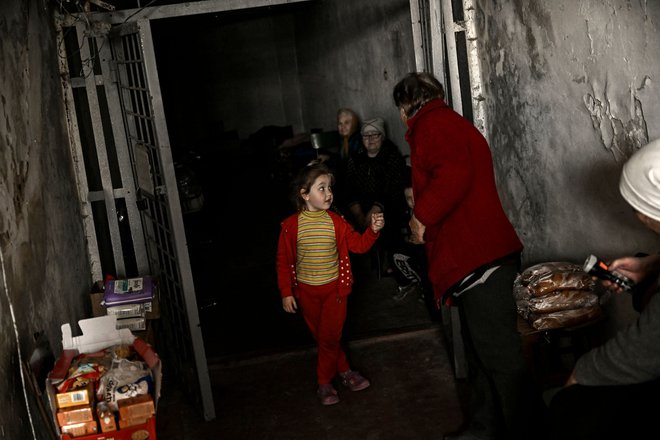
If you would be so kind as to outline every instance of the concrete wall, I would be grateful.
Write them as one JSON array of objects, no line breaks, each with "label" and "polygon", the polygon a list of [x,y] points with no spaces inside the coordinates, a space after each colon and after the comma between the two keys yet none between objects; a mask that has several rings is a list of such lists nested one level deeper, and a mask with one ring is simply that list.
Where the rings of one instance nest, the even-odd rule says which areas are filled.
[{"label": "concrete wall", "polygon": [[[61,349],[61,323],[75,322],[85,316],[86,301],[90,286],[90,275],[73,173],[68,153],[67,140],[57,63],[57,53],[52,20],[47,2],[40,0],[4,0],[0,5],[0,261],[0,382],[3,397],[0,401],[1,437],[9,439],[32,438],[30,416],[36,429],[37,438],[44,438],[45,428],[29,387],[25,390],[20,366],[29,359],[35,346],[34,335],[40,331],[57,354]],[[26,405],[25,395],[31,403],[31,411]]]},{"label": "concrete wall", "polygon": [[618,180],[621,167],[627,157],[650,140],[660,136],[660,91],[657,73],[660,69],[660,3],[619,0],[545,2],[517,0],[505,2],[492,1],[478,2],[479,40],[490,136],[499,174],[502,193],[512,217],[526,244],[526,260],[530,262],[562,258],[582,260],[592,252],[607,258],[636,251],[657,252],[659,240],[639,224],[618,192]]},{"label": "concrete wall", "polygon": [[388,135],[406,155],[410,151],[404,138],[405,128],[399,119],[399,115],[392,98],[393,87],[405,74],[415,69],[409,1],[405,0],[355,1],[323,0],[311,3],[309,10],[299,14],[296,19],[296,37],[304,121],[307,127],[316,127],[332,130],[336,129],[336,111],[342,107],[349,107],[356,111],[362,120],[378,116],[385,118]]},{"label": "concrete wall", "polygon": [[[477,2],[479,46],[491,144],[498,173],[501,194],[508,211],[526,246],[524,257],[526,264],[555,260],[583,261],[591,253],[608,258],[640,252],[656,253],[660,247],[658,236],[644,228],[636,219],[618,192],[620,170],[627,157],[647,142],[660,137],[660,90],[658,73],[660,69],[660,3],[619,0],[591,0],[544,2],[527,0]],[[628,298],[616,298],[617,315],[623,322],[631,316]]]},{"label": "concrete wall", "polygon": [[320,0],[288,7],[235,13],[157,20],[152,23],[160,77],[173,147],[189,145],[217,136],[218,132],[236,130],[242,140],[267,125],[283,126],[291,125],[295,133],[308,132],[312,129],[336,130],[336,110],[346,106],[353,108],[363,119],[379,116],[385,118],[389,135],[405,153],[409,151],[403,136],[405,131],[391,97],[393,87],[402,76],[415,68],[408,0],[359,1]]}]

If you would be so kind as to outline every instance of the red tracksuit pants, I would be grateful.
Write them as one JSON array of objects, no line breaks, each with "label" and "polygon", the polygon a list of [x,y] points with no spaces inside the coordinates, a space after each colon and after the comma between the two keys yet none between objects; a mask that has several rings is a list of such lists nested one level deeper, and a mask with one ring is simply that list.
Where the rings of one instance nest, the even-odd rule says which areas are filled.
[{"label": "red tracksuit pants", "polygon": [[342,330],[346,317],[347,308],[346,303],[347,298],[338,296],[337,281],[321,286],[311,286],[299,282],[299,302],[303,316],[318,346],[317,369],[317,379],[319,384],[329,384],[338,373],[349,370],[349,365],[344,351],[341,345]]}]

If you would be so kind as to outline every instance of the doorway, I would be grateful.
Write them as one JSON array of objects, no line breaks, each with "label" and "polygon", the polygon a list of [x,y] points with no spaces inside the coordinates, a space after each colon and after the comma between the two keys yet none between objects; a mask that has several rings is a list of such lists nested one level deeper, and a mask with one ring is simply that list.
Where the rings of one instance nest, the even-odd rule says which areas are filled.
[{"label": "doorway", "polygon": [[[299,80],[300,70],[296,37],[297,22],[314,11],[304,5],[275,10],[256,10],[156,20],[151,23],[162,94],[174,158],[182,180],[193,181],[190,197],[198,199],[183,213],[207,355],[210,363],[228,357],[283,350],[312,345],[313,341],[300,315],[290,315],[283,312],[276,281],[275,258],[280,221],[294,211],[288,196],[288,165],[279,148],[284,143],[307,138],[311,130],[335,130],[335,113],[339,105],[333,107],[323,124],[314,124],[305,109],[304,81]],[[363,270],[351,299],[345,337],[351,339],[436,324],[421,296],[401,301],[393,299],[397,286],[394,279],[379,279],[369,256],[357,256],[355,263]],[[397,110],[387,101],[392,114]],[[319,94],[328,95],[328,90],[320,90]]]}]

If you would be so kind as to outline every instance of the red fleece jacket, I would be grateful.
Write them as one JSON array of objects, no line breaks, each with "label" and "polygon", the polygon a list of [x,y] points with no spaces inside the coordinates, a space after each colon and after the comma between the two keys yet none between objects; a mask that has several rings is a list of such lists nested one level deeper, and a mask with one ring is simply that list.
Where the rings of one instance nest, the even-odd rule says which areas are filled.
[{"label": "red fleece jacket", "polygon": [[[359,253],[367,253],[379,236],[370,226],[362,234],[356,231],[344,218],[332,211],[328,211],[333,222],[334,226],[339,258],[339,277],[338,281],[339,291],[338,296],[346,296],[351,292],[353,283],[353,275],[348,252]],[[276,262],[278,282],[278,287],[283,298],[292,295],[298,297],[297,290],[296,258],[297,254],[298,212],[288,217],[283,221],[279,239]]]},{"label": "red fleece jacket", "polygon": [[434,286],[435,296],[439,300],[450,287],[481,266],[508,255],[522,251],[523,246],[501,205],[495,182],[491,153],[486,140],[470,122],[451,109],[442,100],[436,99],[424,105],[408,122],[406,137],[411,149],[412,178],[415,201],[414,213],[417,219],[426,226],[425,237],[430,279]]}]

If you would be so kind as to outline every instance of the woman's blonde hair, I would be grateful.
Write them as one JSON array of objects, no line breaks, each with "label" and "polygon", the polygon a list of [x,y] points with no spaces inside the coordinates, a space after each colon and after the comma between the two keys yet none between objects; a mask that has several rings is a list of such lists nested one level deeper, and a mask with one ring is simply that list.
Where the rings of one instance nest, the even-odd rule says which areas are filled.
[{"label": "woman's blonde hair", "polygon": [[356,112],[349,108],[340,108],[337,113],[337,120],[339,120],[339,117],[343,115],[347,115],[351,117],[351,123],[349,137],[359,129],[360,123],[359,118]]}]

